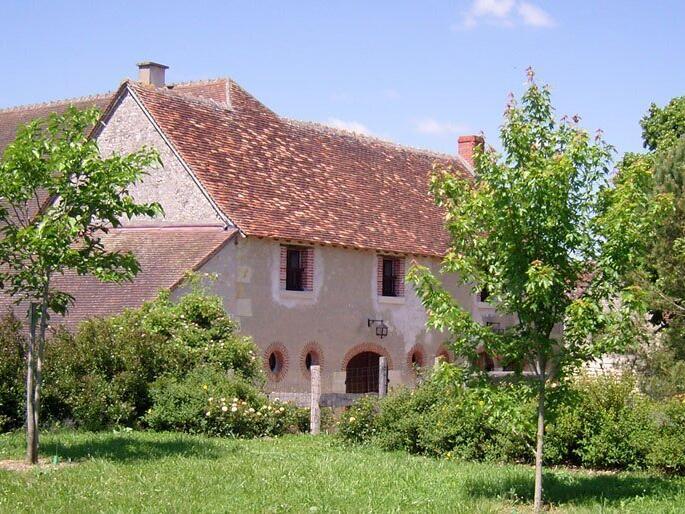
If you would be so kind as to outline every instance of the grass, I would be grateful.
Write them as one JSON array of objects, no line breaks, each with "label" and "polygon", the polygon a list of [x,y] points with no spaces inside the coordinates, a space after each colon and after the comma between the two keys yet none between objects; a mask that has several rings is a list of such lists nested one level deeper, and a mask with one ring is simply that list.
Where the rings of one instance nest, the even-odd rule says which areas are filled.
[{"label": "grass", "polygon": [[[529,512],[532,488],[532,469],[525,466],[464,463],[382,452],[376,449],[344,447],[330,437],[291,436],[280,439],[239,441],[175,434],[143,433],[91,433],[57,432],[42,437],[42,456],[59,455],[62,460],[74,460],[75,465],[22,472],[0,471],[0,512],[9,512],[322,512]],[[669,478],[636,473],[604,474],[565,470],[550,470],[546,475],[546,497],[556,512],[685,512],[685,478]],[[0,435],[0,459],[21,458],[23,451],[23,435],[19,434]]]}]

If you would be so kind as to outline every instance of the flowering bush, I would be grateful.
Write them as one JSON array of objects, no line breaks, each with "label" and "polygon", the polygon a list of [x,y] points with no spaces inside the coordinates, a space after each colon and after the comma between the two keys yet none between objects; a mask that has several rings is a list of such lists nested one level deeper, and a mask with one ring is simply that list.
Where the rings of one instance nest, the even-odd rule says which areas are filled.
[{"label": "flowering bush", "polygon": [[195,369],[183,378],[168,376],[160,378],[152,386],[153,405],[146,414],[144,421],[151,428],[158,430],[170,430],[219,436],[244,437],[278,436],[284,434],[308,430],[308,411],[278,401],[269,402],[266,396],[259,392],[243,378],[231,372],[227,372],[216,366],[208,365]]},{"label": "flowering bush", "polygon": [[307,432],[309,427],[309,414],[307,410],[277,400],[259,404],[252,404],[238,398],[219,398],[209,397],[205,416],[207,420],[207,433],[211,435],[238,437],[254,437],[277,436],[289,433]]},{"label": "flowering bush", "polygon": [[379,404],[378,399],[372,396],[366,396],[358,400],[341,415],[338,426],[338,434],[345,441],[359,444],[371,441],[376,432],[375,423],[379,413]]}]

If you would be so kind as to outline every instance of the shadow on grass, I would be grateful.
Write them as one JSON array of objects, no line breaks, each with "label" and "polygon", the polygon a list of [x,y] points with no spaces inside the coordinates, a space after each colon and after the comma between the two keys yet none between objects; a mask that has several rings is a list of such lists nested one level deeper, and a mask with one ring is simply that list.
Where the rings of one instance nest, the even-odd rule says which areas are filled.
[{"label": "shadow on grass", "polygon": [[[685,482],[667,477],[611,474],[584,475],[579,472],[560,471],[545,473],[543,482],[545,502],[557,505],[562,504],[571,504],[582,505],[600,502],[612,504],[635,498],[653,498],[666,499],[685,493]],[[523,502],[533,501],[534,482],[532,471],[529,477],[495,477],[478,480],[471,478],[464,485],[467,494],[473,497],[505,499]]]},{"label": "shadow on grass", "polygon": [[62,438],[58,435],[51,437],[49,441],[42,442],[40,451],[42,455],[50,456],[57,455],[62,459],[76,460],[91,459],[103,459],[118,462],[135,462],[155,460],[171,457],[184,457],[210,459],[217,459],[229,453],[235,453],[238,449],[233,446],[220,445],[210,440],[194,440],[187,436],[170,434],[162,438],[144,437],[124,433],[100,434],[89,435],[81,434],[78,439]]}]

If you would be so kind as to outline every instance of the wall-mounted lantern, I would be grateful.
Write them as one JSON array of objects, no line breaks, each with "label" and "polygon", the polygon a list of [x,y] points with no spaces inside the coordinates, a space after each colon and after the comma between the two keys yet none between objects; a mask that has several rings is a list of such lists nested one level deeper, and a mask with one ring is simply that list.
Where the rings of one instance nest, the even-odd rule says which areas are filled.
[{"label": "wall-mounted lantern", "polygon": [[375,332],[377,336],[381,339],[388,335],[388,327],[383,320],[369,319],[367,321],[368,327],[375,326]]}]

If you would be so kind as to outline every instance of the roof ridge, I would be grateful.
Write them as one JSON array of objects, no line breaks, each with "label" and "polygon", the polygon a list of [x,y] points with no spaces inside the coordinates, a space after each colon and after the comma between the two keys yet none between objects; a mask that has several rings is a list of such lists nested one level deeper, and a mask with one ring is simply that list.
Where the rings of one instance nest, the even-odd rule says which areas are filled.
[{"label": "roof ridge", "polygon": [[215,83],[223,81],[231,81],[231,77],[221,76],[209,79],[194,80],[171,83],[164,86],[168,89],[172,89],[177,86],[196,85],[203,85]]},{"label": "roof ridge", "polygon": [[128,84],[141,89],[164,95],[175,97],[182,100],[223,111],[230,111],[231,109],[228,105],[206,97],[202,97],[163,87],[156,87],[132,80],[128,80]]},{"label": "roof ridge", "polygon": [[70,103],[82,102],[92,100],[108,98],[115,94],[116,91],[108,91],[108,92],[78,97],[68,98],[57,100],[53,100],[42,102],[29,104],[25,104],[1,108],[0,109],[0,113],[6,113],[23,110],[36,109]]},{"label": "roof ridge", "polygon": [[364,134],[346,129],[331,126],[324,123],[312,121],[306,121],[289,118],[280,117],[286,122],[297,126],[314,129],[325,133],[329,133],[333,135],[344,135],[352,137],[362,142],[377,143],[396,150],[406,151],[449,160],[458,160],[464,164],[457,154],[449,154],[445,153],[398,143],[375,136]]}]

